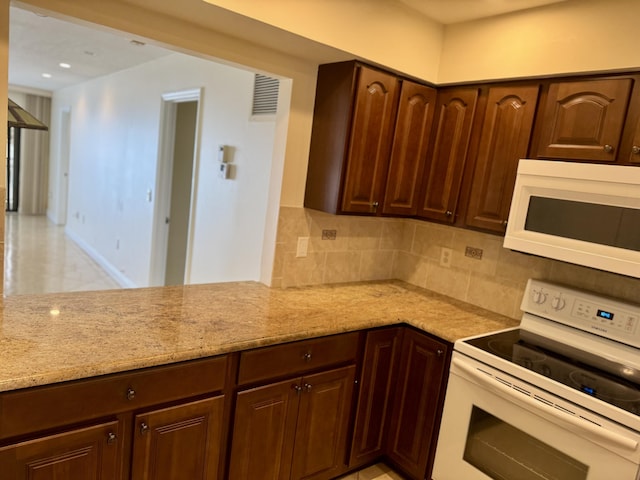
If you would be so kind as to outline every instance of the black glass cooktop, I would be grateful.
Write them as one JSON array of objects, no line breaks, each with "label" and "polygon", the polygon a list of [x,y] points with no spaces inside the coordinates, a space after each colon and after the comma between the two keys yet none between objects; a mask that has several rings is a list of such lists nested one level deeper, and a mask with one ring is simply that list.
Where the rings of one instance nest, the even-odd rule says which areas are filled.
[{"label": "black glass cooktop", "polygon": [[[584,353],[578,361],[569,347],[565,348],[560,344],[551,344],[548,340],[520,329],[516,329],[465,341],[467,343],[508,361],[538,373],[584,393],[621,408],[640,417],[640,384],[596,367],[600,359],[595,355]],[[617,369],[626,370],[623,366],[617,365]]]}]

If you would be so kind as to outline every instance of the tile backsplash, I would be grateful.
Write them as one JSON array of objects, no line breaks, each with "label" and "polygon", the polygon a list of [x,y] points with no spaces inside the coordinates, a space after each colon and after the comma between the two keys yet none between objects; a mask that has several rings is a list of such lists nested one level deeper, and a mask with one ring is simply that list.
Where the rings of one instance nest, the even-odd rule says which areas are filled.
[{"label": "tile backsplash", "polygon": [[[281,207],[279,220],[272,287],[287,287],[317,284],[373,280],[398,279],[518,319],[522,316],[519,307],[527,279],[532,277],[567,284],[640,303],[640,280],[511,251],[502,247],[502,237],[418,220],[353,216],[338,216],[303,208]],[[298,237],[309,237],[307,257],[296,257]],[[483,250],[481,259],[465,256],[466,247]],[[442,248],[451,249],[450,262],[441,262]],[[335,239],[322,239],[322,230],[336,230]]]}]

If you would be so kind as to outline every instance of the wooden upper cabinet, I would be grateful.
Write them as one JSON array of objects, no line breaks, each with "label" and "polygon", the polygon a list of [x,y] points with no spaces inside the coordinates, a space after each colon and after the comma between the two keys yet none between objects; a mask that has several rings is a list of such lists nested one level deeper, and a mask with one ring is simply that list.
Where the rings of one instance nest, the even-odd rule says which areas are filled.
[{"label": "wooden upper cabinet", "polygon": [[543,113],[539,121],[541,126],[540,142],[536,153],[538,158],[547,158],[569,160],[615,162],[617,157],[626,116],[633,80],[628,78],[609,79],[551,83]]},{"label": "wooden upper cabinet", "polygon": [[435,117],[435,129],[427,159],[426,168],[421,178],[422,189],[419,209],[417,213],[418,217],[448,222],[454,221],[467,154],[471,135],[471,131],[479,92],[477,88],[453,88],[440,90],[438,94]]},{"label": "wooden upper cabinet", "polygon": [[486,111],[480,132],[480,139],[476,161],[471,183],[471,188],[466,217],[466,225],[502,233],[504,233],[509,212],[519,159],[526,157],[531,134],[539,90],[538,84],[530,86],[517,86],[495,87],[489,89]]},{"label": "wooden upper cabinet", "polygon": [[640,165],[640,121],[638,121],[634,132],[633,141],[629,156],[626,160],[626,164],[627,163],[634,165]]},{"label": "wooden upper cabinet", "polygon": [[351,213],[374,214],[382,204],[391,147],[392,134],[396,116],[400,81],[395,75],[353,62],[343,62],[321,65],[318,74],[310,151],[304,206],[332,213]]},{"label": "wooden upper cabinet", "polygon": [[391,144],[391,133],[393,129],[397,105],[398,79],[393,75],[362,67],[361,66],[356,91],[355,109],[352,122],[343,192],[342,211],[350,213],[377,213],[378,206],[382,203],[387,174]]},{"label": "wooden upper cabinet", "polygon": [[383,213],[404,216],[411,216],[416,215],[418,209],[420,182],[424,168],[437,93],[435,89],[405,80],[402,84],[395,128],[392,145],[392,149],[387,178],[383,208]]}]

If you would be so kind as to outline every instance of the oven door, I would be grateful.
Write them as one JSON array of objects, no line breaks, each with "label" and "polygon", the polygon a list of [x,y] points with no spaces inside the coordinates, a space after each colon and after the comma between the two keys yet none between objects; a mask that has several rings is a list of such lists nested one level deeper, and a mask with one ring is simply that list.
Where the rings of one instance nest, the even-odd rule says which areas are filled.
[{"label": "oven door", "polygon": [[639,447],[640,435],[529,385],[454,351],[432,478],[438,480],[600,480],[605,479],[638,480]]}]

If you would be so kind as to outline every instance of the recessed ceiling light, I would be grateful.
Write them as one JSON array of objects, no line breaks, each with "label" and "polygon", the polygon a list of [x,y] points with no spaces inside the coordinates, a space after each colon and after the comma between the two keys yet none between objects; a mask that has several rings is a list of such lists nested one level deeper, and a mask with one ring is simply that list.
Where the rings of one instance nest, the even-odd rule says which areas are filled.
[{"label": "recessed ceiling light", "polygon": [[42,73],[42,77],[49,79],[47,78],[52,78],[52,75],[48,73]]},{"label": "recessed ceiling light", "polygon": [[63,63],[59,63],[59,66],[62,68],[67,69],[71,68],[71,65],[67,63],[61,62]]}]

